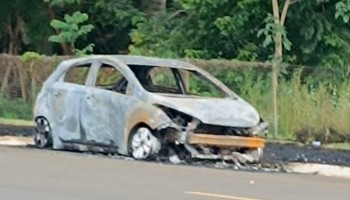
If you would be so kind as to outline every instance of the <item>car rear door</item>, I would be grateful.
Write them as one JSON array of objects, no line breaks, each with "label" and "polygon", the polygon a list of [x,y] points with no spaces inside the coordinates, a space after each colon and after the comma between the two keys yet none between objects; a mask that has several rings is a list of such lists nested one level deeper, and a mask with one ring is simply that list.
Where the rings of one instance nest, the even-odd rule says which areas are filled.
[{"label": "car rear door", "polygon": [[[93,61],[87,61],[89,62],[78,63],[68,68],[66,72],[62,74],[58,81],[53,84],[50,93],[50,107],[53,121],[52,126],[54,126],[53,131],[53,137],[59,137],[54,141],[73,142],[78,142],[78,143],[82,141],[81,134],[80,115],[81,99],[86,93],[87,86],[86,85],[91,76],[91,66],[93,66]],[[53,148],[61,148],[60,144],[56,143],[57,147]]]}]

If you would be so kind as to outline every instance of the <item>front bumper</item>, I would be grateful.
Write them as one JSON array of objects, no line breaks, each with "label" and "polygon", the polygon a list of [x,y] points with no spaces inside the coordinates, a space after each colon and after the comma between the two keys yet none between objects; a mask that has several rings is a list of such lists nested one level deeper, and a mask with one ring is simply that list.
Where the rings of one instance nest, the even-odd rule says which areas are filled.
[{"label": "front bumper", "polygon": [[263,138],[255,137],[230,136],[224,135],[203,134],[193,133],[189,133],[187,139],[187,143],[191,145],[195,144],[200,145],[212,146],[225,147],[249,148],[264,148],[265,144],[265,140]]}]

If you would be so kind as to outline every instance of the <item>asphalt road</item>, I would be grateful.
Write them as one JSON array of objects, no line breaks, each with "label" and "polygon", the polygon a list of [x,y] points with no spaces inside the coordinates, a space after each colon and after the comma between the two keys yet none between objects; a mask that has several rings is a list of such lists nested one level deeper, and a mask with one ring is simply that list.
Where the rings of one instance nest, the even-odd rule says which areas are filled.
[{"label": "asphalt road", "polygon": [[280,200],[297,199],[350,199],[350,180],[310,175],[275,173],[244,172],[196,167],[170,165],[114,159],[107,157],[68,152],[43,150],[13,147],[0,147],[0,200],[49,200],[53,199],[62,200],[134,200],[139,199],[162,200],[180,199],[191,200],[218,200],[222,199],[245,200],[269,200],[276,199]]}]

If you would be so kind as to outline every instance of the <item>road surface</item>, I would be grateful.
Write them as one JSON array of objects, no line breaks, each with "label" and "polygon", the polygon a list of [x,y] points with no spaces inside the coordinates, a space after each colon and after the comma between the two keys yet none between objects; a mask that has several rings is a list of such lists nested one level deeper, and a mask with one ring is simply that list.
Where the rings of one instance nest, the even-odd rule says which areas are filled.
[{"label": "road surface", "polygon": [[186,166],[181,166],[113,159],[106,156],[97,156],[79,153],[33,149],[29,148],[9,147],[1,146],[0,151],[0,200],[36,200],[40,199],[51,200],[134,200],[139,199],[148,200],[177,200],[181,199],[188,200],[223,200],[227,199],[240,200],[259,200],[318,199],[350,199],[350,180],[310,175],[287,174],[281,173],[245,172]]}]

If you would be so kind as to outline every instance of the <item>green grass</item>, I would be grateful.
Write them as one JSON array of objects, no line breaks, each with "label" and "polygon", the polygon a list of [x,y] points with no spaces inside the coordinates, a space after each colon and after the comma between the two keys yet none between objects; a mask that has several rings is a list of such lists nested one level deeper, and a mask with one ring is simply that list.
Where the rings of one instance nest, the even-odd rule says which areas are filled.
[{"label": "green grass", "polygon": [[282,136],[295,139],[302,142],[309,142],[313,140],[317,140],[323,143],[346,142],[350,142],[350,125],[349,121],[350,117],[350,105],[349,103],[350,85],[343,83],[338,89],[336,95],[332,96],[326,87],[322,85],[312,91],[309,91],[308,86],[300,84],[300,74],[295,74],[292,80],[288,82],[281,82],[279,89],[279,126]]},{"label": "green grass", "polygon": [[347,150],[350,151],[350,143],[332,143],[330,144],[326,144],[325,147],[331,149],[343,150]]},{"label": "green grass", "polygon": [[21,99],[12,99],[6,98],[0,95],[0,118],[11,119],[16,119],[31,120],[32,118],[32,104],[27,102],[25,102]]},{"label": "green grass", "polygon": [[[290,75],[288,79],[280,78],[278,92],[278,132],[277,139],[296,141],[306,143],[314,140],[318,140],[324,143],[350,142],[350,84],[346,82],[339,84],[336,89],[336,92],[331,93],[328,86],[322,83],[310,90],[311,85],[305,83],[301,84],[301,70],[297,71]],[[273,123],[272,96],[272,89],[270,72],[248,69],[236,71],[221,70],[217,69],[211,73],[220,79],[234,91],[254,106],[259,112],[264,119],[270,123],[270,133],[269,138],[271,138]]]},{"label": "green grass", "polygon": [[28,120],[12,119],[10,119],[0,118],[0,125],[4,125],[17,126],[33,126],[33,122]]}]

